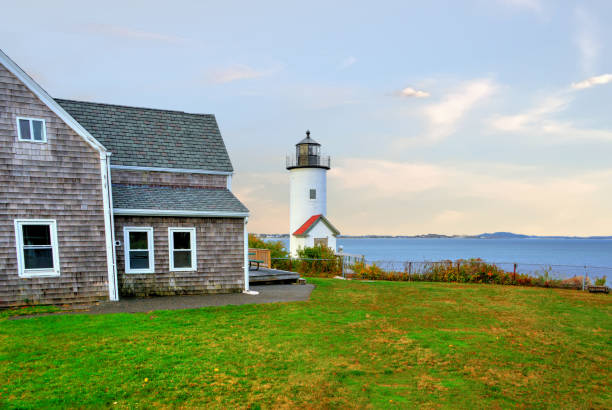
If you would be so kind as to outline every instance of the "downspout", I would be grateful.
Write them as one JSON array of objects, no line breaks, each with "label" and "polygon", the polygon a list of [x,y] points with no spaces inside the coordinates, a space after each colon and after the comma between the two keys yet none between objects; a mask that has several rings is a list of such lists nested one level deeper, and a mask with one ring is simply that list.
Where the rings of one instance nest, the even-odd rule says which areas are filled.
[{"label": "downspout", "polygon": [[258,295],[260,292],[250,290],[249,281],[249,269],[248,254],[249,250],[248,245],[248,231],[247,229],[248,217],[245,217],[244,220],[244,258],[243,262],[244,274],[244,284],[245,282],[243,293],[250,295]]},{"label": "downspout", "polygon": [[109,187],[108,191],[109,203],[109,211],[111,231],[112,245],[112,254],[113,276],[114,281],[115,285],[115,301],[119,300],[118,288],[117,269],[117,261],[115,241],[114,209],[113,205],[112,186],[111,171],[110,160],[110,156],[113,154],[109,152],[106,159],[107,160],[108,183]]},{"label": "downspout", "polygon": [[104,213],[105,235],[106,244],[107,264],[109,300],[114,301],[118,301],[118,291],[116,265],[116,257],[114,243],[114,225],[112,207],[112,200],[110,166],[110,152],[100,152],[100,158],[102,185],[102,194]]}]

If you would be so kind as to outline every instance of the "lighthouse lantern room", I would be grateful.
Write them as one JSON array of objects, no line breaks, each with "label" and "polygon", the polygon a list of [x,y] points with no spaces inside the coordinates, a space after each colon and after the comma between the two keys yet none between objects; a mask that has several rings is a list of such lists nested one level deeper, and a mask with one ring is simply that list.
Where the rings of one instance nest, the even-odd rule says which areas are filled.
[{"label": "lighthouse lantern room", "polygon": [[297,143],[295,155],[287,156],[286,168],[290,171],[290,254],[295,257],[299,248],[318,246],[319,245],[328,247],[336,251],[336,236],[340,233],[327,218],[327,193],[326,174],[330,167],[330,157],[321,154],[321,145],[309,136],[311,132],[307,131],[304,139]]}]

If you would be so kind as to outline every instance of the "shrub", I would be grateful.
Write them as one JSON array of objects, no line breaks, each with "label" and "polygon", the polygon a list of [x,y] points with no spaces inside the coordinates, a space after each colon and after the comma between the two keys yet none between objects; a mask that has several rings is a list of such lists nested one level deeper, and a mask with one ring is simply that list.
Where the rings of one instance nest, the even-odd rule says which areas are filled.
[{"label": "shrub", "polygon": [[595,285],[598,286],[605,286],[606,282],[606,276],[603,276],[603,277],[595,279]]},{"label": "shrub", "polygon": [[545,269],[541,272],[536,272],[536,277],[523,273],[508,272],[494,264],[488,263],[480,259],[433,262],[427,263],[417,273],[408,272],[407,263],[404,271],[384,270],[374,263],[357,262],[350,267],[354,272],[353,276],[360,279],[402,281],[456,282],[461,283],[482,283],[512,285],[571,288],[582,288],[582,277],[576,277],[562,281],[551,277],[551,268]]},{"label": "shrub", "polygon": [[288,253],[282,241],[264,241],[252,234],[249,234],[248,240],[248,244],[249,248],[269,249],[271,258],[288,258]]}]

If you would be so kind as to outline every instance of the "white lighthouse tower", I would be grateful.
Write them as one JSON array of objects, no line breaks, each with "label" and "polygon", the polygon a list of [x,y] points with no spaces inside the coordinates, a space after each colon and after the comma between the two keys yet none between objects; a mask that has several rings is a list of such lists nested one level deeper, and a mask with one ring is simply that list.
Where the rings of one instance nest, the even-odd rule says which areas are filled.
[{"label": "white lighthouse tower", "polygon": [[299,248],[318,246],[326,246],[336,251],[336,237],[340,232],[327,220],[327,193],[326,174],[330,167],[330,158],[321,154],[320,150],[321,146],[309,136],[311,131],[307,131],[304,139],[297,143],[295,155],[287,156],[286,168],[290,171],[290,254],[295,257]]}]

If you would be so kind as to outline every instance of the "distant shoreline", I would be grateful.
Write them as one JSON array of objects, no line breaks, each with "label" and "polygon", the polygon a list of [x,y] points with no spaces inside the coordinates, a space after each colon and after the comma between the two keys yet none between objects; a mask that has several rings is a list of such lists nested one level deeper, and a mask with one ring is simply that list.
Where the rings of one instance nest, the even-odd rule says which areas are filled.
[{"label": "distant shoreline", "polygon": [[[339,235],[338,238],[357,239],[586,239],[612,239],[612,236],[548,236],[530,235],[516,234],[508,232],[497,232],[493,233],[485,233],[477,235],[454,235],[432,234],[410,235]],[[289,234],[254,234],[260,238],[273,239],[284,239],[289,238]]]}]

